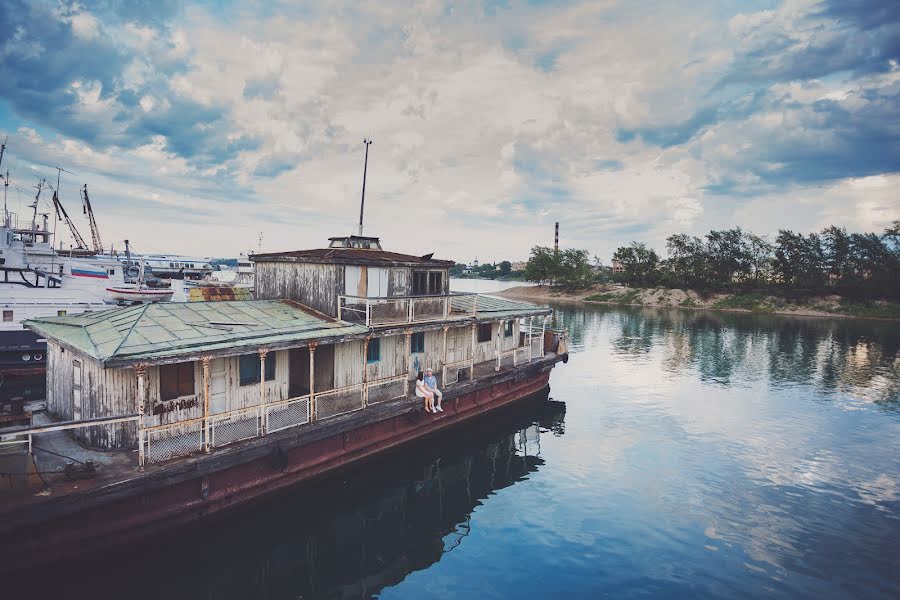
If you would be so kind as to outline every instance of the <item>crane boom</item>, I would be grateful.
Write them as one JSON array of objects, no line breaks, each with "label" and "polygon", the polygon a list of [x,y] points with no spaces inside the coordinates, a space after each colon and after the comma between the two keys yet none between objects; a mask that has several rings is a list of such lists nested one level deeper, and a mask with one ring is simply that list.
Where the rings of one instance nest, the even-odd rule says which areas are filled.
[{"label": "crane boom", "polygon": [[88,250],[87,245],[60,201],[56,190],[54,190],[53,199],[54,206],[57,214],[57,218],[64,219],[66,222],[76,242],[78,249]]},{"label": "crane boom", "polygon": [[92,242],[94,251],[99,254],[103,254],[103,247],[99,231],[91,205],[88,193],[87,185],[85,184],[82,189],[83,205],[83,209],[88,218],[92,236]]}]

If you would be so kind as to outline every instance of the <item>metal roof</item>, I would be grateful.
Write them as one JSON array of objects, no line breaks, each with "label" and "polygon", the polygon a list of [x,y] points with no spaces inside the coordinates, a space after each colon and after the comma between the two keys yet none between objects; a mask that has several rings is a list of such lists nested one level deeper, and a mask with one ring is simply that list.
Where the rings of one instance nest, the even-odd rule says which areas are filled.
[{"label": "metal roof", "polygon": [[331,338],[363,335],[369,332],[367,327],[335,320],[290,301],[274,300],[177,303],[155,303],[61,317],[39,318],[23,322],[31,329],[85,354],[108,366],[137,363],[141,361],[183,357],[203,352],[226,353],[230,350],[251,352],[254,348]]},{"label": "metal roof", "polygon": [[[285,348],[315,341],[335,341],[339,339],[364,337],[377,331],[360,324],[352,324],[331,318],[290,300],[255,300],[245,301],[166,303],[147,304],[60,317],[47,317],[23,321],[24,325],[41,335],[94,359],[106,366],[121,366],[148,361],[156,363],[189,360],[203,354],[222,356],[248,353],[264,347],[272,349]],[[550,314],[549,307],[479,294],[476,314],[473,320],[478,322]],[[463,311],[470,296],[453,297],[451,302]],[[417,323],[401,326],[414,329]]]},{"label": "metal roof", "polygon": [[257,262],[307,262],[326,263],[330,262],[346,264],[375,264],[420,266],[427,267],[448,268],[454,265],[454,261],[433,259],[430,255],[418,256],[381,250],[354,248],[323,248],[319,249],[298,250],[285,252],[256,254],[249,256],[250,260]]}]

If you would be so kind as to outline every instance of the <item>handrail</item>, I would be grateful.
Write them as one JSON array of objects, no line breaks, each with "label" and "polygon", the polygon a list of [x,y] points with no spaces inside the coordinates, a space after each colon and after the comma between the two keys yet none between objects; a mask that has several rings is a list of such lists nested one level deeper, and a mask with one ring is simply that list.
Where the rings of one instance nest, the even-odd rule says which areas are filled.
[{"label": "handrail", "polygon": [[[407,324],[445,320],[451,317],[471,317],[477,315],[478,293],[453,292],[446,294],[413,296],[369,297],[341,294],[337,294],[337,319],[363,323],[367,326]],[[472,298],[471,302],[459,303],[455,300]]]}]

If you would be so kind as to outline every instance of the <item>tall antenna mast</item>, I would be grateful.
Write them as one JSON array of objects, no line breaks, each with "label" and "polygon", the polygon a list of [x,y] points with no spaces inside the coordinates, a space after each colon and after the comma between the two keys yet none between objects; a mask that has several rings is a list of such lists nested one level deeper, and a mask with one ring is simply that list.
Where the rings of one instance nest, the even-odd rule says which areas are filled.
[{"label": "tall antenna mast", "polygon": [[363,220],[364,212],[365,190],[367,167],[368,150],[373,140],[364,139],[365,149],[365,157],[362,190],[359,226],[359,236],[363,236]]},{"label": "tall antenna mast", "polygon": [[6,142],[8,141],[8,136],[7,136],[2,144],[0,144],[0,166],[2,166],[2,161],[3,155],[5,151]]},{"label": "tall antenna mast", "polygon": [[85,183],[82,189],[83,205],[83,212],[88,216],[92,237],[92,241],[94,252],[98,254],[103,254],[103,247],[99,231],[92,208],[88,194],[87,186]]}]

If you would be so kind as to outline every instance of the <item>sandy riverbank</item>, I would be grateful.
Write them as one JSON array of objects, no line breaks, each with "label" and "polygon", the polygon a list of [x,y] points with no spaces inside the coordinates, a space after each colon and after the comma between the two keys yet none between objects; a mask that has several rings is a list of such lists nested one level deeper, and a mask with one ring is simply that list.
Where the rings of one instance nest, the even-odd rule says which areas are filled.
[{"label": "sandy riverbank", "polygon": [[813,317],[848,318],[875,318],[897,320],[896,305],[885,302],[849,305],[839,296],[822,296],[807,298],[800,301],[787,299],[762,293],[733,294],[723,293],[700,294],[691,290],[660,288],[631,288],[598,285],[589,289],[570,292],[548,286],[517,286],[495,293],[501,296],[535,302],[575,302],[582,303],[730,311],[735,312],[751,312]]}]

